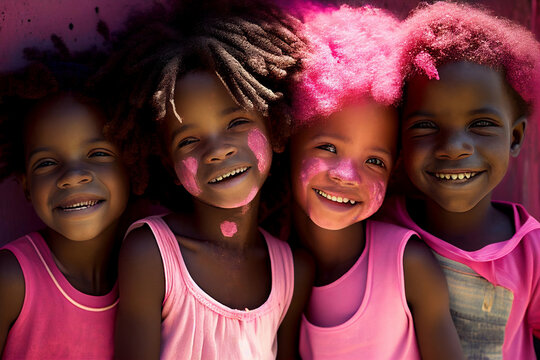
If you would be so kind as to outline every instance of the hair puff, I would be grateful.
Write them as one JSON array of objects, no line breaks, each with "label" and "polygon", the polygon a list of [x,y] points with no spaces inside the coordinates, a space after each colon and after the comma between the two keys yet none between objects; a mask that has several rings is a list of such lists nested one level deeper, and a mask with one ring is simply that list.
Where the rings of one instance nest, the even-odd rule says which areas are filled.
[{"label": "hair puff", "polygon": [[401,80],[397,62],[397,53],[399,21],[386,11],[368,6],[353,8],[345,5],[337,9],[312,9],[305,16],[303,35],[308,42],[309,48],[305,55],[302,72],[298,77],[293,90],[293,101],[296,125],[301,125],[318,116],[327,116],[360,99],[368,97],[379,103],[387,105],[395,104],[401,96]]},{"label": "hair puff", "polygon": [[438,79],[437,68],[446,63],[461,61],[466,61],[488,66],[504,73],[509,84],[530,106],[539,95],[537,83],[540,61],[540,46],[530,31],[509,20],[497,17],[487,11],[468,5],[442,1],[429,5],[423,4],[413,11],[403,23],[402,65],[405,80],[416,74],[424,74],[431,79]]}]

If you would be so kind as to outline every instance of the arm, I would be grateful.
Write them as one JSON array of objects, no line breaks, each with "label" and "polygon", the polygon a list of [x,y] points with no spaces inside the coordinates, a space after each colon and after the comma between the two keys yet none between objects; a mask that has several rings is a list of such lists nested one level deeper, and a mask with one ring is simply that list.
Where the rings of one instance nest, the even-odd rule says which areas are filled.
[{"label": "arm", "polygon": [[119,283],[119,295],[120,299],[116,323],[115,340],[115,358],[120,359],[159,359],[160,351],[161,327],[161,312],[165,289],[164,270],[158,246],[151,231],[146,225],[130,232],[125,239],[120,250],[118,279]]},{"label": "arm", "polygon": [[452,360],[463,359],[459,338],[451,317],[449,309],[449,297],[446,279],[436,259],[427,246],[416,237],[412,237],[406,246],[403,261],[405,281],[405,286],[407,301],[412,312],[417,339],[422,359]]},{"label": "arm", "polygon": [[25,291],[24,275],[16,258],[11,252],[4,250],[0,252],[0,356],[4,349],[6,340],[11,327],[18,317],[20,313],[24,301]]},{"label": "arm", "polygon": [[299,335],[301,316],[309,299],[314,279],[314,262],[305,250],[298,250],[294,252],[294,287],[293,294],[290,306],[284,319],[278,330],[278,350],[277,359],[299,359]]}]

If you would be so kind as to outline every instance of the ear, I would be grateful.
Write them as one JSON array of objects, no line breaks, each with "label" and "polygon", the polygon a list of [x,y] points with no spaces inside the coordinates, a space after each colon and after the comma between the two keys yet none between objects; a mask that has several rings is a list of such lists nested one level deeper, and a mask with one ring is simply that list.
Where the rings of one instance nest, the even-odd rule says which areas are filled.
[{"label": "ear", "polygon": [[23,190],[25,196],[28,201],[31,201],[30,194],[27,183],[27,178],[25,174],[21,174],[16,176],[17,181],[21,186]]},{"label": "ear", "polygon": [[525,133],[527,122],[527,118],[524,116],[517,119],[514,123],[512,127],[512,140],[510,148],[510,156],[517,157],[519,153],[524,140]]}]

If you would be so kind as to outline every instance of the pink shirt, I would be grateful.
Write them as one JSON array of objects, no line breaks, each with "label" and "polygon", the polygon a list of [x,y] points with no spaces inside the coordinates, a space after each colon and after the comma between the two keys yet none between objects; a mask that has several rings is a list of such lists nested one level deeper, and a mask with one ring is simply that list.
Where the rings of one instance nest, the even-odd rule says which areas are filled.
[{"label": "pink shirt", "polygon": [[[415,232],[390,224],[366,220],[366,245],[363,256],[367,256],[367,272],[364,272],[365,288],[359,307],[349,319],[338,325],[329,327],[316,326],[303,317],[300,336],[300,353],[303,359],[334,359],[338,360],[357,359],[372,359],[376,360],[391,359],[420,359],[411,312],[408,307],[405,292],[403,265],[403,254],[407,241]],[[357,289],[354,285],[341,279],[336,280],[337,286],[331,291],[334,297],[355,297]],[[348,272],[345,277],[350,277]],[[347,285],[342,287],[340,283]]]},{"label": "pink shirt", "polygon": [[[501,206],[507,207],[514,215],[515,234],[508,240],[491,244],[472,252],[462,250],[430,234],[418,226],[407,213],[404,198],[394,198],[385,207],[388,216],[392,221],[417,231],[425,242],[437,253],[448,281],[452,314],[466,354],[483,347],[485,343],[494,343],[488,351],[496,352],[490,358],[517,359],[535,359],[532,338],[532,334],[540,338],[540,223],[529,215],[521,205],[503,202],[496,202]],[[494,346],[498,338],[501,338],[498,350]],[[469,292],[465,287],[472,287]]]},{"label": "pink shirt", "polygon": [[45,240],[37,233],[31,233],[12,242],[3,247],[15,255],[23,272],[25,284],[25,296],[21,312],[9,332],[4,349],[3,359],[23,359],[27,360],[62,359],[113,359],[113,332],[118,299],[117,285],[109,294],[102,296],[95,296],[84,294],[72,287],[57,267]]},{"label": "pink shirt", "polygon": [[159,248],[163,262],[165,278],[165,294],[162,309],[161,342],[161,359],[275,359],[277,352],[277,331],[289,307],[294,287],[294,270],[292,253],[288,244],[275,238],[261,229],[267,243],[271,265],[272,289],[266,302],[256,309],[240,310],[230,308],[218,302],[202,290],[191,277],[183,259],[176,237],[161,217],[154,216],[136,222],[130,229],[146,224],[152,230]]}]

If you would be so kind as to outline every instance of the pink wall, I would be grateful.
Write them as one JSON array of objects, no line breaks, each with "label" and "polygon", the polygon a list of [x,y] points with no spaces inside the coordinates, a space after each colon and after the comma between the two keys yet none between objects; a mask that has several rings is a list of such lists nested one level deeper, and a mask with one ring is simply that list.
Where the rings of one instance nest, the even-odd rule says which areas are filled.
[{"label": "pink wall", "polygon": [[[0,70],[14,69],[23,65],[21,49],[28,46],[51,47],[50,36],[53,32],[62,37],[70,50],[81,50],[90,45],[101,46],[103,39],[95,29],[100,20],[104,21],[112,32],[119,30],[130,11],[143,9],[153,4],[151,0],[0,0]],[[496,198],[521,202],[539,219],[540,215],[540,126],[535,129],[529,125],[527,143],[519,158],[512,164],[508,175],[495,194]],[[17,183],[12,179],[0,184],[0,244],[1,244],[40,227],[40,223],[32,211]],[[540,9],[536,9],[536,0],[518,0],[512,1],[496,0],[472,1],[480,3],[492,9],[498,14],[508,17],[530,28],[535,24],[537,36],[540,31]],[[390,9],[402,18],[419,2],[415,0],[373,0],[371,1],[320,1],[329,3],[372,4],[376,6]],[[532,17],[532,9],[536,10]]]}]

